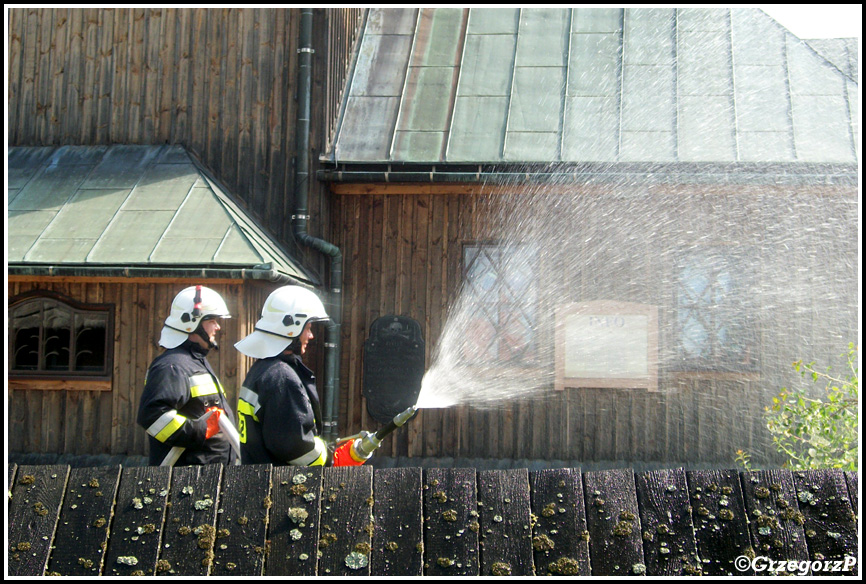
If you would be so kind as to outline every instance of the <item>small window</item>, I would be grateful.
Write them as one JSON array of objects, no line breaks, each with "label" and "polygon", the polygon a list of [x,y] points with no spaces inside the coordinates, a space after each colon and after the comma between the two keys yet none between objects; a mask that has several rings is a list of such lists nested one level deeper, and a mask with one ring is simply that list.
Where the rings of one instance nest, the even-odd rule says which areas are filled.
[{"label": "small window", "polygon": [[534,246],[524,245],[466,244],[463,251],[464,281],[463,295],[468,307],[469,321],[467,325],[463,355],[477,364],[492,363],[518,365],[533,365],[537,345],[534,338],[537,322],[537,293],[536,254]]},{"label": "small window", "polygon": [[10,377],[27,378],[108,378],[111,373],[111,342],[113,326],[113,305],[87,305],[51,292],[39,291],[29,293],[10,299],[9,312],[9,367]]},{"label": "small window", "polygon": [[754,307],[752,265],[746,250],[720,246],[695,249],[682,254],[678,274],[677,313],[679,359],[686,370],[732,372],[758,370],[756,317]]}]

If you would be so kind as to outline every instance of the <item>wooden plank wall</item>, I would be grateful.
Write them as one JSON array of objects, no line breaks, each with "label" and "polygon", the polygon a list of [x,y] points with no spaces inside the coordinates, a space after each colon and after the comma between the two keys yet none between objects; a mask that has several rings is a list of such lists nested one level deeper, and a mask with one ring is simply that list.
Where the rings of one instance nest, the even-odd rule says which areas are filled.
[{"label": "wooden plank wall", "polygon": [[[853,251],[821,239],[802,214],[777,214],[778,204],[804,208],[816,199],[813,193],[766,187],[703,187],[703,191],[673,186],[629,187],[617,185],[578,189],[586,212],[576,224],[561,225],[563,213],[544,215],[544,199],[534,205],[538,220],[564,233],[560,245],[579,260],[577,273],[543,257],[539,263],[539,289],[562,291],[557,301],[612,299],[659,305],[660,345],[659,392],[625,389],[570,389],[527,402],[504,403],[484,410],[460,406],[422,411],[403,431],[393,434],[382,449],[392,456],[405,456],[607,461],[703,462],[715,465],[733,464],[737,449],[749,450],[760,464],[779,464],[761,414],[781,388],[803,384],[790,364],[800,358],[834,365],[856,331],[856,299],[853,288],[837,286],[828,291],[815,280],[798,277],[799,267],[825,254],[828,244],[835,252],[820,271],[830,281],[849,280]],[[344,255],[344,308],[341,380],[343,384],[340,424],[342,436],[379,425],[368,416],[363,395],[363,345],[376,318],[389,314],[409,316],[421,324],[429,366],[462,278],[462,244],[501,238],[492,214],[498,195],[466,195],[467,190],[429,185],[362,185],[336,198],[334,231]],[[759,320],[761,370],[739,374],[679,370],[676,349],[675,262],[677,251],[698,244],[751,246],[763,255],[755,261],[760,289],[770,291],[767,306],[752,315]],[[823,221],[847,235],[856,207],[851,190],[830,189],[818,200]],[[539,311],[544,321],[539,323],[541,342],[553,338],[551,317],[555,306],[543,305]],[[796,307],[772,295],[777,288],[799,294]],[[622,208],[632,198],[661,201],[656,207],[642,202],[640,212]],[[626,242],[625,252],[605,244],[610,240]],[[672,204],[672,196],[690,197],[691,203]],[[550,204],[564,203],[562,197],[551,195]],[[838,352],[833,355],[829,346],[838,344]],[[625,215],[620,222],[608,218]]]},{"label": "wooden plank wall", "polygon": [[12,576],[66,575],[377,576],[603,575],[607,576],[768,575],[768,559],[776,563],[777,575],[856,575],[858,507],[847,486],[859,475],[835,470],[734,472],[669,470],[638,474],[627,468],[583,473],[578,469],[479,471],[470,468],[376,469],[369,467],[290,468],[266,465],[186,467],[106,467],[71,469],[65,466],[9,466],[8,574]]},{"label": "wooden plank wall", "polygon": [[[177,292],[195,282],[110,283],[90,281],[67,282],[25,281],[16,278],[8,284],[9,297],[36,289],[53,291],[82,302],[114,305],[114,365],[110,391],[81,389],[67,390],[50,389],[51,385],[39,386],[37,381],[28,381],[28,389],[9,389],[8,396],[9,451],[34,453],[147,455],[146,433],[135,423],[147,366],[162,351],[158,344],[160,332],[170,304]],[[249,332],[257,320],[265,298],[272,288],[253,283],[239,284],[207,284],[224,297],[234,317],[223,321],[220,337],[224,349],[210,352],[208,359],[216,370],[232,404],[236,404],[238,388],[252,362],[238,352],[231,345]]]},{"label": "wooden plank wall", "polygon": [[[122,8],[48,8],[28,7],[9,10],[9,112],[7,123],[10,146],[84,144],[182,144],[193,151],[265,225],[288,246],[294,246],[290,222],[294,169],[297,75],[297,49],[299,9],[267,8]],[[316,161],[326,147],[339,110],[338,104],[364,8],[315,9],[314,15],[313,105],[327,102],[327,107],[312,107],[311,160]],[[328,238],[329,217],[323,186],[311,180],[309,234]],[[309,260],[321,261],[314,253]]]}]

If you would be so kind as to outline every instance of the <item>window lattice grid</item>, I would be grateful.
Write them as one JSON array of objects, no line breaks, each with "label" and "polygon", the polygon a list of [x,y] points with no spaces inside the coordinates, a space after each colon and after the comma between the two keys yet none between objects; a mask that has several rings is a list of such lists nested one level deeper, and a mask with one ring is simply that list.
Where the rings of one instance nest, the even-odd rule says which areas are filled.
[{"label": "window lattice grid", "polygon": [[750,292],[752,288],[752,272],[745,258],[748,254],[740,254],[725,248],[692,250],[683,254],[677,275],[677,350],[680,361],[690,368],[702,370],[754,370],[756,366],[756,336],[753,304]]},{"label": "window lattice grid", "polygon": [[464,357],[485,363],[496,363],[527,364],[534,358],[537,294],[535,249],[527,245],[467,244],[464,248],[464,292],[472,309],[468,324]]},{"label": "window lattice grid", "polygon": [[10,373],[14,375],[79,376],[106,376],[110,371],[109,337],[111,310],[76,308],[56,298],[37,297],[14,303],[9,308],[9,361]]}]

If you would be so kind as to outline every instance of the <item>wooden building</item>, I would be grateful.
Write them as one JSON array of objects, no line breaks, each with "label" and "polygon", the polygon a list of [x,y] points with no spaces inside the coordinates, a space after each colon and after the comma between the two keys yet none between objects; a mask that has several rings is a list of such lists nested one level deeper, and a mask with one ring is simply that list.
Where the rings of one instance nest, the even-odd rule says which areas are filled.
[{"label": "wooden building", "polygon": [[[223,349],[209,357],[233,400],[250,363],[231,346],[250,331],[269,292],[283,283],[321,288],[320,255],[295,245],[291,223],[296,139],[300,9],[30,8],[9,10],[8,192],[7,313],[15,322],[16,308],[42,297],[63,314],[97,313],[107,324],[103,358],[110,359],[99,372],[62,372],[46,370],[44,355],[33,372],[14,365],[15,338],[7,335],[8,452],[138,456],[146,454],[146,435],[134,422],[147,366],[158,351],[159,332],[173,296],[187,285],[204,284],[223,294],[232,313],[221,333]],[[308,143],[315,150],[328,141],[362,11],[358,9],[316,10],[311,31],[316,73],[310,88],[316,105]],[[327,238],[328,209],[323,189],[313,184],[309,195],[310,234]],[[321,370],[322,352],[317,346],[311,358]]]},{"label": "wooden building", "polygon": [[[238,201],[239,222],[256,226],[291,262],[306,283],[341,299],[337,426],[340,436],[375,427],[364,392],[365,342],[377,317],[399,315],[420,323],[428,368],[440,363],[436,351],[456,345],[448,333],[479,341],[468,364],[485,360],[537,389],[541,398],[424,410],[383,446],[378,457],[505,459],[585,462],[622,461],[731,466],[736,448],[748,448],[771,463],[773,456],[760,414],[780,386],[797,382],[787,365],[797,359],[832,361],[858,336],[857,184],[859,129],[857,42],[803,42],[757,9],[518,8],[496,9],[315,9],[310,46],[301,46],[301,9],[16,9],[9,11],[9,148],[149,146],[186,154],[220,200]],[[10,255],[9,297],[38,288],[63,294],[66,305],[114,305],[114,361],[109,391],[9,387],[10,451],[143,454],[144,437],[131,418],[147,358],[155,352],[160,310],[175,289],[199,277],[75,274],[33,273],[25,249],[17,274]],[[647,371],[557,375],[558,315],[575,307],[616,319],[638,306],[656,319],[643,330]],[[502,257],[546,231],[561,234],[523,265],[524,294],[511,294],[505,305],[511,315],[454,325],[455,307],[470,300],[483,317],[485,301],[504,295]],[[241,338],[272,283],[214,276],[213,286],[243,304],[223,340]],[[309,188],[309,232],[341,250],[343,281],[334,282],[333,262],[296,241],[292,221],[301,188]],[[688,305],[691,265],[718,288],[734,276],[738,293]],[[303,126],[298,63],[311,58],[309,142],[295,130]],[[217,358],[224,383],[242,379],[246,361],[222,351]],[[31,213],[15,213],[10,189],[9,228],[32,237]],[[719,326],[689,324],[720,313],[741,327],[729,336]],[[320,380],[327,376],[320,350],[313,358]],[[480,277],[495,283],[472,292]]]},{"label": "wooden building", "polygon": [[[814,44],[796,37],[758,9],[487,8],[372,10],[366,22],[334,144],[318,175],[332,187],[335,240],[345,253],[344,370],[347,424],[352,430],[372,426],[364,391],[363,345],[376,318],[391,314],[408,316],[422,325],[431,382],[452,386],[453,407],[424,410],[390,445],[393,456],[571,461],[610,461],[732,465],[737,448],[747,450],[764,463],[778,462],[761,414],[782,387],[802,383],[790,365],[798,359],[836,365],[858,333],[857,185],[859,120],[856,39]],[[580,309],[591,319],[653,318],[624,336],[584,335],[568,319]],[[568,335],[579,335],[571,374],[561,365]],[[474,393],[496,391],[510,388],[499,401],[476,404]],[[626,343],[638,343],[645,352],[628,370]],[[505,260],[511,251],[530,257]]]}]

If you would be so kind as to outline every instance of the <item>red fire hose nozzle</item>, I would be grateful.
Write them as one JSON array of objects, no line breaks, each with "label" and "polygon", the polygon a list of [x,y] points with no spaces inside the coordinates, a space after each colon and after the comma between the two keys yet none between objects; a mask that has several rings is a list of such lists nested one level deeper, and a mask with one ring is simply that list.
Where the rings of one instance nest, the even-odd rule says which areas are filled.
[{"label": "red fire hose nozzle", "polygon": [[411,406],[393,418],[393,420],[375,433],[363,431],[356,435],[345,438],[337,439],[337,447],[334,453],[334,466],[358,466],[364,464],[372,455],[375,450],[380,447],[384,438],[411,418],[417,412],[417,406]]}]

